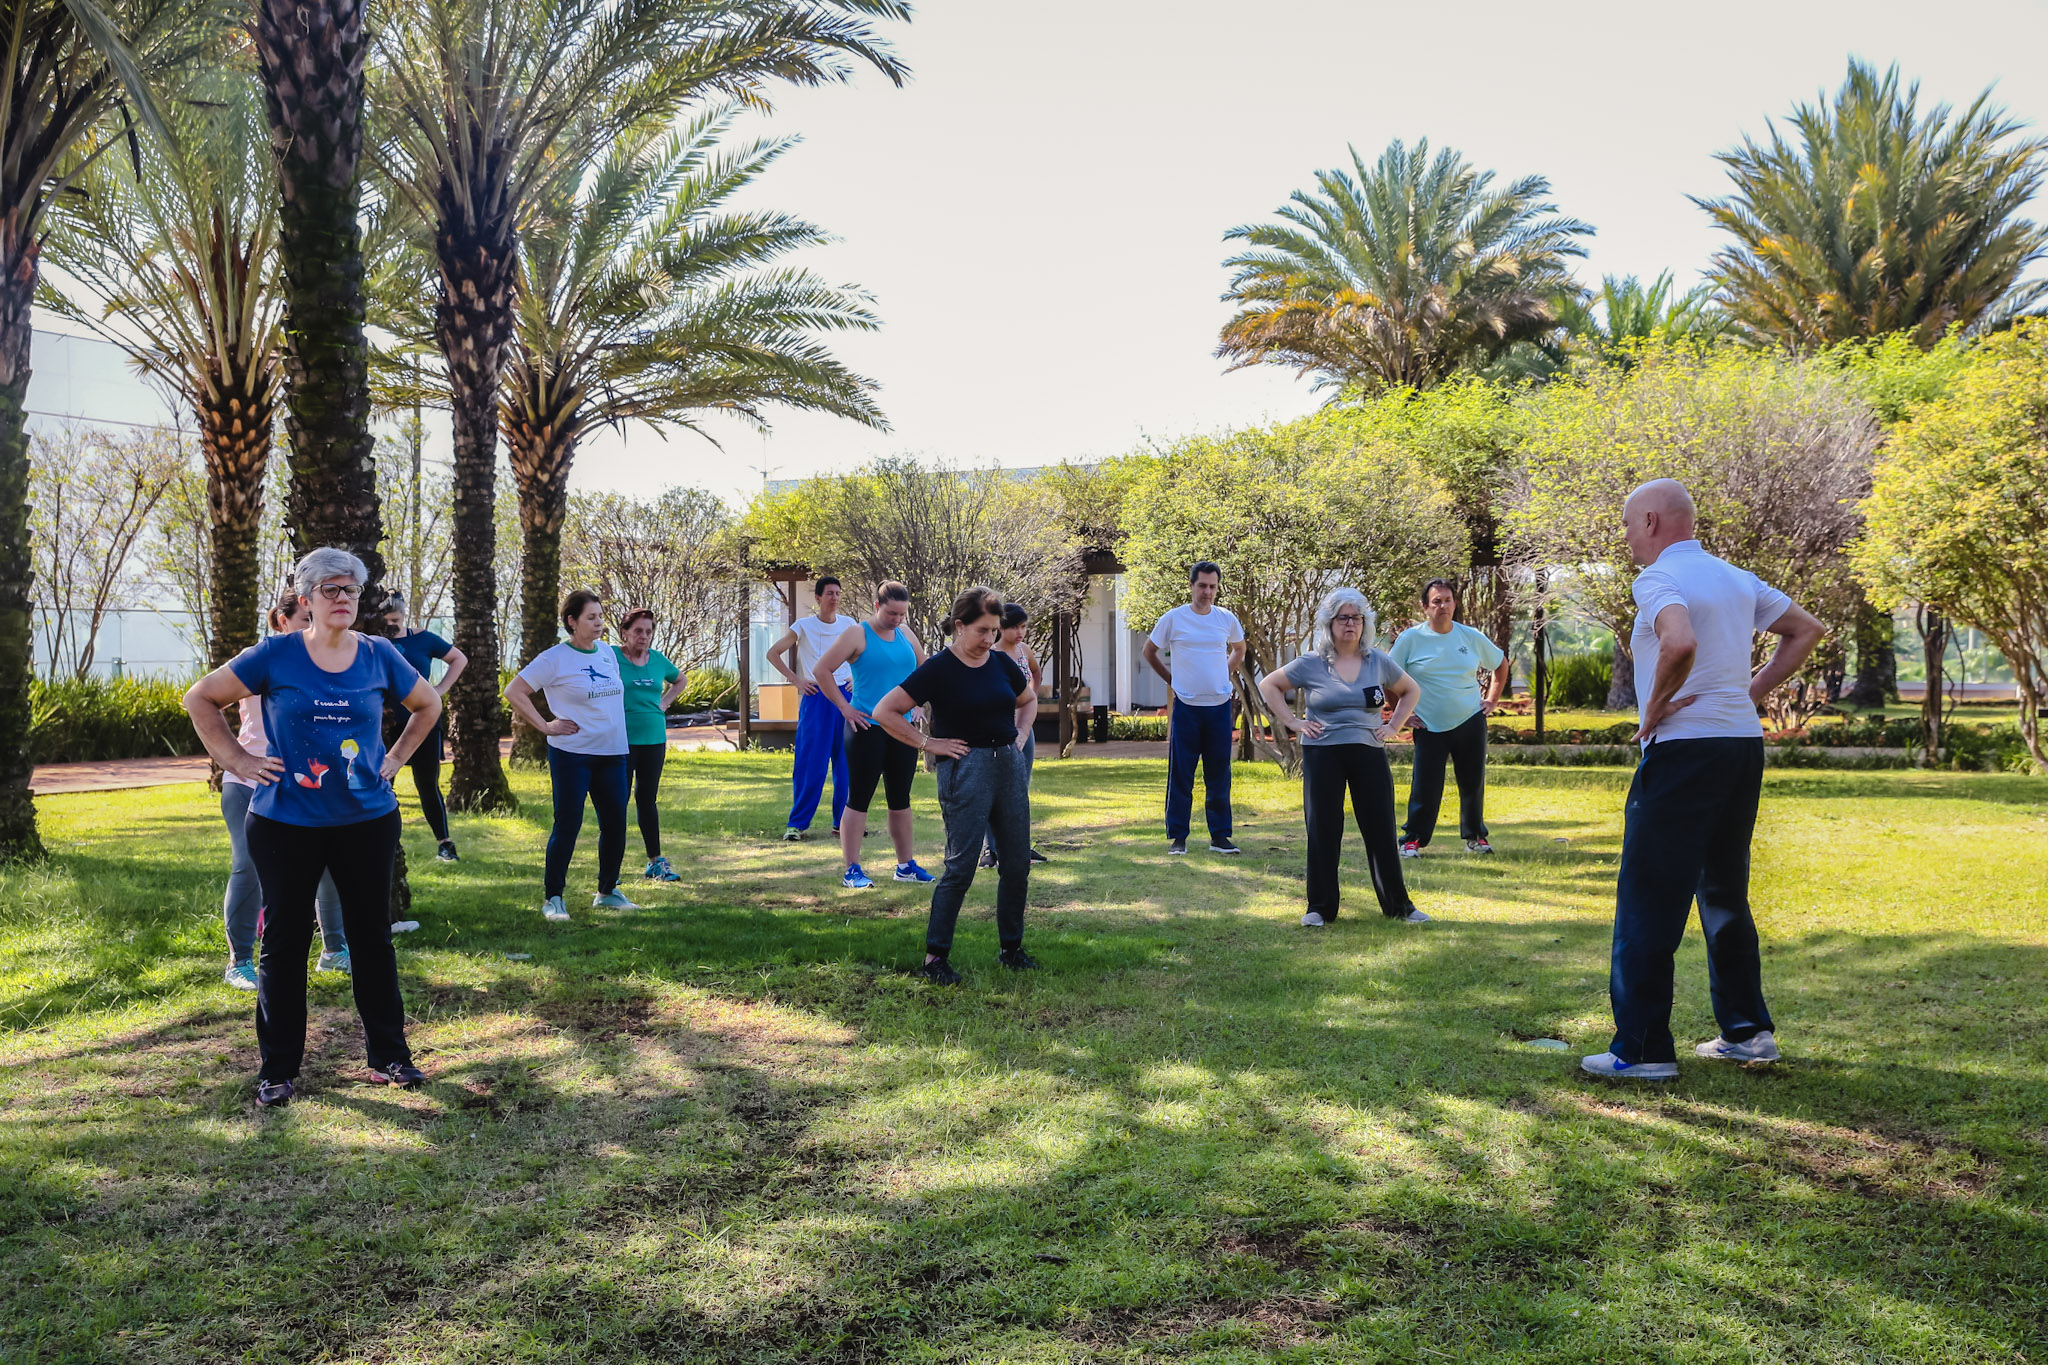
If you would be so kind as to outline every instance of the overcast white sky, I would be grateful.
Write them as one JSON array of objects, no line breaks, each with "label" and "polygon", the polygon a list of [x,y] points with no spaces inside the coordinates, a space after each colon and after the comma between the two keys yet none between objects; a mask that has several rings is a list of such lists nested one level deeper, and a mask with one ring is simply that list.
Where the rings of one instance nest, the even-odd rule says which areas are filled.
[{"label": "overcast white sky", "polygon": [[1120,454],[1145,440],[1299,415],[1315,406],[1307,384],[1278,369],[1226,374],[1210,353],[1223,318],[1223,231],[1264,217],[1354,144],[1370,158],[1395,137],[1452,146],[1503,177],[1548,176],[1559,208],[1596,226],[1584,274],[1674,272],[1690,283],[1717,243],[1688,194],[1718,195],[1724,178],[1712,154],[1841,81],[1849,55],[1900,65],[1928,100],[1966,101],[1987,86],[2017,116],[2048,123],[2048,16],[2042,3],[1982,0],[1936,8],[1923,2],[1585,3],[1566,8],[1476,0],[1449,10],[1365,0],[1041,0],[1025,7],[984,0],[926,0],[893,38],[914,74],[905,89],[868,74],[848,86],[782,93],[769,127],[804,138],[764,179],[750,201],[798,212],[840,239],[804,259],[819,274],[872,291],[884,328],[835,342],[845,361],[878,381],[893,431],[883,435],[827,418],[783,416],[765,440],[736,425],[722,429],[723,452],[694,437],[600,436],[582,455],[576,485],[642,491],[687,482],[743,498],[769,473],[787,479],[899,451],[970,464],[1033,464]]}]

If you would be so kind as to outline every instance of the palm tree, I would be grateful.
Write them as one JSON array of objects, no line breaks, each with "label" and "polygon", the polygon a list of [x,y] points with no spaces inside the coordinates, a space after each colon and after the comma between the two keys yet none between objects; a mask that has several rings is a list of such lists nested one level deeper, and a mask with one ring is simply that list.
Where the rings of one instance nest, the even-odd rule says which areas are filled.
[{"label": "palm tree", "polygon": [[389,115],[377,152],[392,185],[433,228],[439,279],[435,331],[451,391],[454,487],[456,641],[471,661],[454,694],[457,726],[450,798],[458,807],[499,809],[512,803],[497,750],[499,645],[496,626],[494,501],[498,381],[515,325],[518,232],[552,177],[589,163],[592,152],[654,115],[710,94],[734,94],[760,106],[762,85],[777,79],[813,84],[848,77],[857,58],[900,81],[905,70],[874,37],[871,18],[908,18],[901,0],[676,0],[415,0],[393,8],[380,34],[379,105]]},{"label": "palm tree", "polygon": [[1589,225],[1556,215],[1547,180],[1532,175],[1495,190],[1492,173],[1476,171],[1450,148],[1431,157],[1426,139],[1411,150],[1396,140],[1371,167],[1352,149],[1352,169],[1317,172],[1318,192],[1296,191],[1278,212],[1279,222],[1232,228],[1224,238],[1248,246],[1224,263],[1234,273],[1225,300],[1241,307],[1223,328],[1217,353],[1235,368],[1261,363],[1288,365],[1328,386],[1428,388],[1461,367],[1485,366],[1518,342],[1538,338],[1557,324],[1556,293],[1573,289],[1568,262],[1582,256]]},{"label": "palm tree", "polygon": [[41,244],[51,205],[102,157],[137,145],[133,126],[138,120],[152,136],[167,136],[151,83],[168,80],[215,47],[222,19],[209,0],[0,0],[0,75],[8,92],[0,104],[0,860],[40,854],[30,782],[28,690],[32,671],[32,574],[27,497],[30,461],[25,409]]},{"label": "palm tree", "polygon": [[1611,362],[1628,366],[1630,346],[1660,336],[1673,341],[1710,341],[1728,328],[1728,318],[1713,303],[1714,284],[1704,282],[1683,293],[1677,292],[1672,272],[1665,270],[1646,285],[1637,276],[1604,276],[1599,291],[1571,302],[1560,321],[1567,332]]},{"label": "palm tree", "polygon": [[45,252],[74,285],[70,294],[46,286],[42,296],[53,309],[87,324],[190,404],[201,440],[211,525],[211,663],[217,666],[257,640],[260,611],[259,535],[274,413],[281,389],[280,352],[283,302],[277,272],[278,205],[272,159],[253,72],[223,67],[205,98],[166,107],[176,144],[149,144],[132,163],[107,157],[88,170],[58,207]]},{"label": "palm tree", "polygon": [[1872,65],[1853,60],[1834,101],[1796,107],[1787,133],[1773,124],[1763,143],[1750,139],[1718,156],[1734,182],[1731,195],[1698,202],[1734,240],[1711,261],[1717,300],[1748,339],[1801,352],[1907,330],[1926,349],[1953,327],[1976,329],[1995,324],[2033,306],[2048,290],[2048,282],[2021,280],[2048,247],[2048,231],[2020,215],[2048,172],[2048,139],[2018,137],[2022,125],[1980,95],[1958,116],[1945,104],[1920,112],[1917,83],[1902,87],[1896,66],[1879,75]]},{"label": "palm tree", "polygon": [[284,357],[286,417],[291,475],[285,514],[297,551],[330,544],[351,549],[371,571],[360,619],[366,629],[379,629],[382,525],[372,462],[362,239],[360,166],[364,143],[364,64],[367,51],[367,0],[257,0],[253,38],[264,90],[279,192],[279,265],[285,298]]},{"label": "palm tree", "polygon": [[810,334],[823,330],[871,330],[876,324],[863,295],[832,287],[804,271],[764,268],[787,253],[825,240],[819,229],[776,212],[723,213],[724,202],[758,177],[791,143],[758,140],[722,153],[717,145],[732,119],[723,111],[704,114],[678,130],[651,120],[615,141],[592,175],[554,178],[522,240],[523,265],[517,332],[502,388],[500,417],[518,492],[522,535],[521,656],[527,662],[554,641],[568,478],[580,439],[595,427],[637,421],[704,433],[699,421],[709,411],[735,415],[764,428],[769,406],[835,414],[883,430],[871,381],[846,369]]}]

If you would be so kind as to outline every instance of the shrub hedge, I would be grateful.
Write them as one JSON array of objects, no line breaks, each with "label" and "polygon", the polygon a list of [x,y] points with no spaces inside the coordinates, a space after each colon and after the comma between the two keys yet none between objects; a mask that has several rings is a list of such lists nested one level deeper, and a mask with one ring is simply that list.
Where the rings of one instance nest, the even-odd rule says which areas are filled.
[{"label": "shrub hedge", "polygon": [[1559,709],[1597,709],[1605,706],[1613,680],[1613,656],[1611,652],[1559,656],[1549,661],[1547,669],[1547,705]]},{"label": "shrub hedge", "polygon": [[31,763],[82,762],[197,754],[204,752],[181,701],[188,684],[160,679],[115,679],[88,678],[30,682]]}]

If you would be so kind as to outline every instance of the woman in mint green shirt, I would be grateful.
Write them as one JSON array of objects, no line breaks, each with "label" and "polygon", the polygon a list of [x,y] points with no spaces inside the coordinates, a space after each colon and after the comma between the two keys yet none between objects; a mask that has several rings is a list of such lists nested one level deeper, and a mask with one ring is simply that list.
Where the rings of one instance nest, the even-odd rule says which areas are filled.
[{"label": "woman in mint green shirt", "polygon": [[[1458,600],[1452,584],[1435,578],[1422,589],[1426,620],[1401,633],[1389,651],[1390,658],[1421,685],[1421,698],[1415,709],[1413,767],[1407,817],[1400,846],[1402,858],[1419,858],[1432,839],[1441,805],[1447,759],[1454,768],[1459,789],[1460,833],[1469,852],[1492,854],[1483,815],[1488,713],[1494,708],[1508,679],[1509,666],[1501,649],[1483,633],[1454,619]],[[1482,696],[1478,677],[1483,670],[1490,675],[1488,691]]]},{"label": "woman in mint green shirt", "polygon": [[685,685],[684,674],[652,645],[655,619],[653,612],[642,607],[628,612],[621,623],[619,658],[629,753],[629,788],[636,805],[637,820],[649,861],[643,875],[659,882],[680,880],[661,851],[657,794],[667,752],[666,711]]}]

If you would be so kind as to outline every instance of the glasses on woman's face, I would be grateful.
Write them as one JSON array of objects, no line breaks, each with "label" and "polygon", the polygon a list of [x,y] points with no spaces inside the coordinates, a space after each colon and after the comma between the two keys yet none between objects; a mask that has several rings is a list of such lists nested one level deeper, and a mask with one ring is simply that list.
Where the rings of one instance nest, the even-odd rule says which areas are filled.
[{"label": "glasses on woman's face", "polygon": [[360,597],[363,590],[362,585],[354,584],[325,583],[317,585],[316,592],[330,602],[337,602],[345,598],[352,601]]},{"label": "glasses on woman's face", "polygon": [[1343,613],[1331,617],[1332,624],[1341,625],[1351,625],[1362,626],[1364,620],[1361,615],[1353,613]]}]

